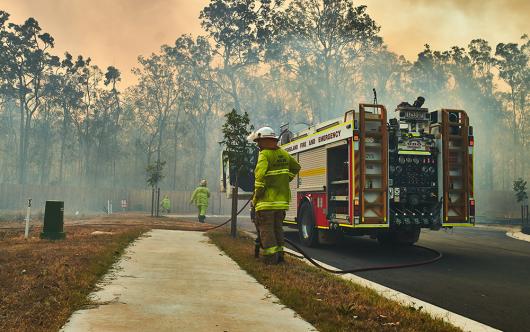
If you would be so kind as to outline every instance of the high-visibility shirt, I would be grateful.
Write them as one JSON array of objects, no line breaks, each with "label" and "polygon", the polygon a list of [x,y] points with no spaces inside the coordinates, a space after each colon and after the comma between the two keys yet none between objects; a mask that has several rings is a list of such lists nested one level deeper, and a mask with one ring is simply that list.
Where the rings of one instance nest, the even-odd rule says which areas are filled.
[{"label": "high-visibility shirt", "polygon": [[210,193],[207,187],[206,187],[201,186],[196,188],[192,195],[191,202],[194,202],[196,206],[208,206],[208,198],[210,197]]},{"label": "high-visibility shirt", "polygon": [[289,206],[289,202],[291,198],[289,183],[296,175],[300,171],[300,166],[296,160],[283,149],[279,148],[275,149],[264,149],[260,151],[255,171],[255,191],[253,201],[256,211],[265,210],[287,210]]},{"label": "high-visibility shirt", "polygon": [[165,209],[169,209],[171,206],[170,199],[167,197],[163,198],[163,199],[161,203],[161,206]]}]

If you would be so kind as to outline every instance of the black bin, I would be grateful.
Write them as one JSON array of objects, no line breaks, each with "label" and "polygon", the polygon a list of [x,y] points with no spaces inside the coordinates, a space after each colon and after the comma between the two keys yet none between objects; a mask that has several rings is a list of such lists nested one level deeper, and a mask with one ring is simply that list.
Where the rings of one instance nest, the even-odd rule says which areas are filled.
[{"label": "black bin", "polygon": [[66,234],[63,229],[64,223],[64,201],[46,201],[45,209],[43,230],[40,235],[40,239],[52,239],[50,240],[64,239]]}]

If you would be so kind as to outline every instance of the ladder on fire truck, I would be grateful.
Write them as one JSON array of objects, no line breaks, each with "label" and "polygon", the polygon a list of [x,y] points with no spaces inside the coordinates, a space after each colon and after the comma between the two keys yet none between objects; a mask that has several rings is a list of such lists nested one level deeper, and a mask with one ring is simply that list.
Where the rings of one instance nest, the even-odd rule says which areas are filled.
[{"label": "ladder on fire truck", "polygon": [[354,219],[355,223],[354,227],[380,227],[383,225],[388,225],[388,220],[387,215],[388,203],[387,195],[388,191],[388,144],[387,113],[386,109],[383,105],[371,104],[359,104],[358,135],[354,135],[355,146],[354,159],[355,170],[354,207]]},{"label": "ladder on fire truck", "polygon": [[468,208],[473,209],[471,215],[474,215],[473,185],[473,157],[472,153],[473,141],[470,137],[469,117],[463,110],[441,109],[442,121],[442,134],[443,140],[442,147],[443,173],[443,224],[447,226],[452,226],[470,222],[468,219],[469,213]]}]

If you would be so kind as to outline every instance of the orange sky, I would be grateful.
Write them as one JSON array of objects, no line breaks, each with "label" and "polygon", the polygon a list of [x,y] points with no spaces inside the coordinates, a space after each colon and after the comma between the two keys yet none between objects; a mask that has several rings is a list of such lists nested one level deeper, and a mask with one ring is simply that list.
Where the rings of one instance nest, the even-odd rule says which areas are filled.
[{"label": "orange sky", "polygon": [[[102,69],[112,64],[120,69],[124,77],[124,86],[131,82],[130,70],[136,63],[137,55],[146,55],[158,50],[161,44],[173,43],[177,36],[184,33],[200,34],[201,30],[198,18],[199,12],[210,1],[206,0],[0,0],[0,9],[11,13],[11,21],[19,23],[31,16],[37,19],[45,31],[49,32],[56,40],[56,52],[61,54],[68,50],[74,55],[81,54],[91,57]],[[480,37],[488,40],[493,46],[499,42],[516,42],[523,33],[530,33],[530,0],[359,0],[356,4],[366,4],[370,14],[381,27],[381,34],[391,50],[412,60],[428,41],[434,49],[446,49],[453,45],[465,46],[471,39]]]}]

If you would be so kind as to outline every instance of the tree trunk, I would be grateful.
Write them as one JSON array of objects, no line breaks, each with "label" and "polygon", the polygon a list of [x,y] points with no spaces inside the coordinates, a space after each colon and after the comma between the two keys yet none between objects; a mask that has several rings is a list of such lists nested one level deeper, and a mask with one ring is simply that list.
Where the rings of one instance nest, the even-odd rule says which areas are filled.
[{"label": "tree trunk", "polygon": [[[172,174],[172,187],[173,191],[176,191],[176,181],[177,163],[177,135],[175,134],[174,139],[175,137],[175,140],[173,144],[173,154],[174,160]],[[176,128],[175,127],[175,131],[176,133]]]},{"label": "tree trunk", "polygon": [[25,122],[23,130],[23,141],[21,155],[21,184],[25,184],[27,181],[27,172],[28,168],[27,167],[28,157],[29,139],[31,124],[31,113],[26,112],[25,117]]},{"label": "tree trunk", "polygon": [[59,184],[63,184],[63,175],[64,169],[63,171],[64,163],[64,156],[65,152],[66,136],[66,112],[65,110],[64,115],[63,124],[61,134],[61,144],[60,151],[59,172],[59,176],[58,180]]},{"label": "tree trunk", "polygon": [[19,185],[24,183],[23,169],[24,167],[23,163],[24,135],[25,112],[24,104],[24,100],[25,99],[21,98],[19,99],[20,105],[20,127],[19,140],[18,163],[18,173],[17,171]]},{"label": "tree trunk", "polygon": [[233,192],[232,195],[232,199],[231,220],[231,236],[236,239],[237,233],[237,220],[238,200],[238,175],[236,174]]},{"label": "tree trunk", "polygon": [[512,87],[512,95],[513,115],[513,166],[513,175],[514,179],[517,178],[517,126],[517,114],[515,106],[515,96]]},{"label": "tree trunk", "polygon": [[180,106],[176,117],[173,138],[174,136],[173,153],[174,161],[173,165],[172,178],[172,187],[175,192],[176,189],[176,182],[177,162],[177,150],[178,134],[178,130],[180,111]]},{"label": "tree trunk", "polygon": [[230,79],[232,93],[231,93],[234,100],[234,107],[236,110],[236,111],[240,112],[241,110],[239,98],[237,91],[237,88],[234,73],[231,72],[229,75],[229,79]]},{"label": "tree trunk", "polygon": [[206,145],[206,124],[205,122],[203,126],[202,126],[200,135],[199,140],[199,150],[197,166],[198,164],[199,166],[197,169],[198,180],[201,181],[204,177],[204,170],[206,163],[205,164],[206,150],[207,150]]}]

